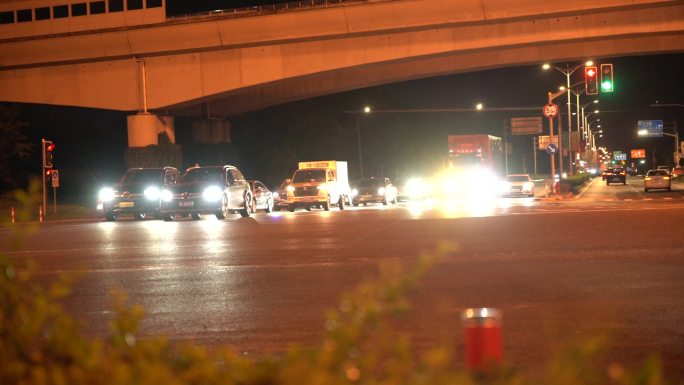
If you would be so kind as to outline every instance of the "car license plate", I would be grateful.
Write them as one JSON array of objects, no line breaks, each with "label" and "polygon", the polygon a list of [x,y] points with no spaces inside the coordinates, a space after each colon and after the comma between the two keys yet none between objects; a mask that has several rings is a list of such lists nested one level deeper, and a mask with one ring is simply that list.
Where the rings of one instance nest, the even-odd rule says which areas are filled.
[{"label": "car license plate", "polygon": [[192,207],[194,203],[193,201],[180,201],[179,203],[179,207]]},{"label": "car license plate", "polygon": [[135,206],[135,203],[133,202],[119,202],[119,207],[122,208],[131,208]]}]

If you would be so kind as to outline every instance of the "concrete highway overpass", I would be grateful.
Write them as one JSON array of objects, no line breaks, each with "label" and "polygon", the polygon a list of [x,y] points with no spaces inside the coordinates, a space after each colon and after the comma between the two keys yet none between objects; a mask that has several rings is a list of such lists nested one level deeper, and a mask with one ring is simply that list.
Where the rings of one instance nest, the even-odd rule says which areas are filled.
[{"label": "concrete highway overpass", "polygon": [[[138,132],[170,125],[162,116],[226,117],[279,104],[312,97],[394,82],[472,71],[545,62],[582,61],[589,58],[678,52],[684,50],[684,1],[624,0],[543,2],[536,0],[379,0],[342,2],[323,0],[270,7],[218,12],[186,17],[166,17],[163,0],[156,6],[101,13],[56,18],[55,0],[0,1],[0,15],[6,16],[0,27],[0,101],[88,107],[135,112],[150,111],[157,117],[142,119]],[[18,22],[19,8],[33,9],[33,16],[45,3],[53,7],[50,19]],[[137,146],[155,143],[150,135],[128,145]],[[70,8],[87,0],[63,0]],[[136,121],[129,119],[129,135]],[[8,23],[10,12],[16,18]]]}]

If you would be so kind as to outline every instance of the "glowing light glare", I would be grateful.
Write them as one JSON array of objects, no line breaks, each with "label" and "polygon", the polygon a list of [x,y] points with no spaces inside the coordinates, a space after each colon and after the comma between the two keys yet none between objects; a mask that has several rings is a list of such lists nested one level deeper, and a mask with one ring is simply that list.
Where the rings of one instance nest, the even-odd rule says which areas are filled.
[{"label": "glowing light glare", "polygon": [[318,190],[327,190],[327,186],[326,184],[322,184],[317,186]]},{"label": "glowing light glare", "polygon": [[587,76],[591,77],[595,77],[596,75],[596,71],[592,68],[588,68],[586,72]]},{"label": "glowing light glare", "polygon": [[114,199],[114,190],[110,188],[102,188],[99,192],[98,197],[99,195],[99,199],[103,202],[108,202]]},{"label": "glowing light glare", "polygon": [[219,187],[215,186],[210,186],[203,191],[203,198],[205,201],[212,202],[216,202],[220,200],[222,196],[222,191]]},{"label": "glowing light glare", "polygon": [[542,66],[543,69],[546,70],[550,69],[551,68],[550,64],[546,63],[545,62]]},{"label": "glowing light glare", "polygon": [[161,200],[165,202],[168,202],[172,200],[173,196],[172,192],[169,190],[165,189],[161,191],[160,196]]},{"label": "glowing light glare", "polygon": [[381,195],[385,194],[385,190],[386,191],[384,187],[380,187],[378,190],[378,194]]},{"label": "glowing light glare", "polygon": [[648,135],[648,130],[639,130],[638,133],[639,136],[643,136]]},{"label": "glowing light glare", "polygon": [[358,195],[358,190],[356,189],[352,189],[351,191],[351,195],[354,196]]},{"label": "glowing light glare", "polygon": [[290,192],[294,192],[295,190],[294,186],[290,185],[288,185],[286,189],[286,190]]},{"label": "glowing light glare", "polygon": [[157,187],[151,186],[153,187],[149,187],[144,190],[144,196],[149,200],[158,200],[160,197],[160,191]]},{"label": "glowing light glare", "polygon": [[484,108],[483,103],[477,103],[476,105],[476,109],[478,110],[482,110]]},{"label": "glowing light glare", "polygon": [[595,63],[591,60],[589,60],[585,62],[585,66],[593,66],[594,64]]},{"label": "glowing light glare", "polygon": [[405,190],[408,196],[415,198],[422,198],[429,194],[430,190],[430,186],[421,179],[419,178],[411,178],[406,182],[405,186]]},{"label": "glowing light glare", "polygon": [[371,112],[371,108],[369,106],[365,106],[364,108],[364,112],[366,113],[370,113]]}]

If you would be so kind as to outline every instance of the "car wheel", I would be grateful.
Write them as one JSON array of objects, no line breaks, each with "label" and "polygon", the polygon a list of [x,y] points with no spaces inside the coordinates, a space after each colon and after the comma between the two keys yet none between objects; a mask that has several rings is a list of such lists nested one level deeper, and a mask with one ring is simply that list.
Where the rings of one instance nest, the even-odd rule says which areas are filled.
[{"label": "car wheel", "polygon": [[341,195],[340,195],[338,203],[338,206],[339,210],[344,210],[344,197]]},{"label": "car wheel", "polygon": [[228,200],[226,195],[223,195],[221,201],[221,210],[215,213],[216,218],[220,220],[225,219],[228,214]]},{"label": "car wheel", "polygon": [[623,181],[623,185],[626,185],[626,181]]},{"label": "car wheel", "polygon": [[307,211],[311,211],[311,205],[308,205],[308,204],[304,206],[304,209]]},{"label": "car wheel", "polygon": [[252,209],[252,200],[250,195],[248,195],[242,200],[244,201],[243,206],[243,207],[240,211],[240,215],[244,218],[249,217]]},{"label": "car wheel", "polygon": [[269,198],[267,202],[266,210],[265,208],[266,213],[270,213],[273,211],[274,207],[274,203],[272,198]]},{"label": "car wheel", "polygon": [[134,219],[139,220],[144,220],[145,218],[145,213],[137,213],[135,214],[134,215]]},{"label": "car wheel", "polygon": [[106,213],[105,216],[106,221],[116,221],[117,218],[117,214],[113,213]]},{"label": "car wheel", "polygon": [[193,220],[197,220],[201,219],[201,214],[197,213],[193,213],[192,212],[191,217]]},{"label": "car wheel", "polygon": [[396,196],[395,196],[391,202],[391,203],[396,205],[398,202],[398,200]]},{"label": "car wheel", "polygon": [[359,206],[359,202],[357,201],[353,201],[352,199],[352,204],[354,207],[358,207]]},{"label": "car wheel", "polygon": [[252,197],[251,202],[250,209],[250,213],[252,214],[256,213],[257,209],[257,202],[256,197]]},{"label": "car wheel", "polygon": [[290,204],[288,207],[288,209],[290,212],[294,212],[295,210],[295,206],[294,204]]},{"label": "car wheel", "polygon": [[650,190],[648,188],[644,188],[644,192],[646,193]]},{"label": "car wheel", "polygon": [[382,200],[382,204],[386,206],[387,204],[388,206],[388,200],[386,195],[385,195]]},{"label": "car wheel", "polygon": [[671,191],[671,187],[668,187],[667,190],[669,193]]},{"label": "car wheel", "polygon": [[330,210],[331,203],[330,205],[330,197],[328,196],[322,206],[325,212]]},{"label": "car wheel", "polygon": [[164,221],[169,222],[174,220],[174,215],[172,214],[163,214],[163,216],[162,216]]},{"label": "car wheel", "polygon": [[610,182],[608,181],[606,181],[606,185],[610,185]]}]

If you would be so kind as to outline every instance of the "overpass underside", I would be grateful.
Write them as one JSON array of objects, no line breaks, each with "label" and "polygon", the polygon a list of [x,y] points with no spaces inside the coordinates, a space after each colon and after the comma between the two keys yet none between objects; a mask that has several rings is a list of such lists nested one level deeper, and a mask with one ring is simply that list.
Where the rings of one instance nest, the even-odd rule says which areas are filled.
[{"label": "overpass underside", "polygon": [[0,41],[0,100],[7,101],[90,107],[134,112],[146,110],[175,115],[224,117],[301,99],[406,80],[550,61],[569,61],[603,57],[676,52],[684,50],[684,3],[680,1],[635,1],[615,0],[592,2],[571,0],[560,2],[492,0],[488,1],[397,0],[368,2],[297,10],[239,18],[223,16],[165,21],[155,25],[26,38],[7,39]]}]

